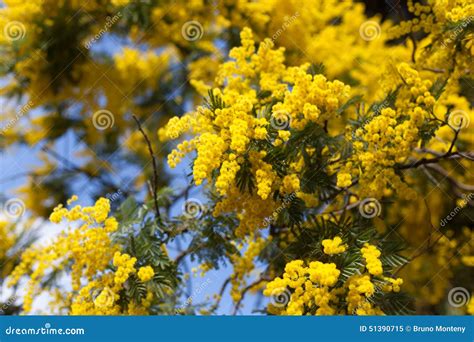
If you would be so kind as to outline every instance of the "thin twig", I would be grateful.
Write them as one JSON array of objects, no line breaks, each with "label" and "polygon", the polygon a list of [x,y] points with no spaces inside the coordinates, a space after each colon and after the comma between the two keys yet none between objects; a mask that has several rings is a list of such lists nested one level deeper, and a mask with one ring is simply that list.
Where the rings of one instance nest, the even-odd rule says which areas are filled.
[{"label": "thin twig", "polygon": [[[470,159],[469,156],[457,151],[453,152],[454,147],[460,131],[459,129],[455,129],[455,135],[453,139],[447,152],[441,155],[437,155],[436,157],[432,158],[423,158],[411,163],[403,165],[398,165],[397,168],[401,170],[406,169],[416,168],[423,165],[434,164],[444,159],[452,159],[463,158]],[[470,152],[467,153],[470,154]]]},{"label": "thin twig", "polygon": [[460,189],[466,191],[474,191],[474,185],[466,184],[458,181],[450,176],[448,171],[443,168],[439,165],[433,164],[435,165],[426,165],[426,167],[436,172],[448,180],[451,184]]},{"label": "thin twig", "polygon": [[[174,261],[176,265],[180,265],[178,264],[181,263],[184,258],[193,252],[197,250],[206,244],[202,243],[201,244],[188,248],[183,251],[176,257]],[[184,233],[188,231],[187,229],[183,229],[185,230],[180,230],[179,233]]]},{"label": "thin twig", "polygon": [[451,154],[452,151],[455,145],[455,143],[457,139],[460,132],[461,128],[459,128],[454,130],[455,132],[455,134],[449,148],[447,152],[447,154]]},{"label": "thin twig", "polygon": [[160,219],[160,214],[157,196],[158,183],[158,179],[157,164],[156,160],[151,143],[147,135],[144,130],[143,130],[140,122],[137,117],[133,114],[132,115],[137,124],[139,130],[142,134],[147,144],[148,148],[150,154],[152,159],[153,173],[154,174],[153,181],[153,187],[152,192],[157,219]]},{"label": "thin twig", "polygon": [[241,293],[241,297],[234,307],[234,310],[233,315],[236,315],[239,308],[247,292],[262,282],[267,281],[269,280],[261,277],[260,279],[252,283],[243,289]]},{"label": "thin twig", "polygon": [[222,297],[226,288],[230,282],[231,278],[229,276],[223,283],[219,292],[219,298],[217,299],[215,304],[210,308],[210,312],[214,312],[219,306],[222,299]]},{"label": "thin twig", "polygon": [[447,71],[443,69],[439,69],[433,68],[423,67],[422,70],[430,71],[436,73],[444,73]]},{"label": "thin twig", "polygon": [[[421,245],[409,259],[410,263],[411,262],[424,254],[432,249],[439,241],[444,235],[440,233],[438,229],[435,228],[431,220],[432,214],[431,216],[431,211],[425,197],[424,201],[427,211],[427,215],[429,224],[430,224],[432,229],[429,234],[427,240],[427,244],[425,240]],[[409,263],[405,263],[398,268],[392,275],[394,277]],[[439,236],[432,242],[432,237],[435,232],[439,233]],[[426,247],[422,248],[425,244],[426,244]]]},{"label": "thin twig", "polygon": [[[105,186],[117,190],[122,190],[118,186],[104,178],[100,174],[96,175],[86,169],[84,169],[75,164],[71,161],[58,153],[47,146],[43,146],[42,149],[43,151],[58,161],[62,163],[67,170],[78,173],[81,173],[85,175],[90,179],[96,179]],[[125,196],[129,196],[129,191],[126,189],[122,189]]]},{"label": "thin twig", "polygon": [[411,40],[413,44],[413,51],[412,49],[411,59],[414,64],[416,64],[416,59],[417,43],[415,38],[412,32],[409,37]]},{"label": "thin twig", "polygon": [[[438,157],[441,157],[445,154],[434,150],[426,148],[421,149],[417,148],[415,148],[415,152],[425,154],[423,153],[427,153]],[[457,151],[455,155],[461,157],[459,158],[464,158],[470,160],[470,161],[474,161],[474,151],[462,152]]]}]

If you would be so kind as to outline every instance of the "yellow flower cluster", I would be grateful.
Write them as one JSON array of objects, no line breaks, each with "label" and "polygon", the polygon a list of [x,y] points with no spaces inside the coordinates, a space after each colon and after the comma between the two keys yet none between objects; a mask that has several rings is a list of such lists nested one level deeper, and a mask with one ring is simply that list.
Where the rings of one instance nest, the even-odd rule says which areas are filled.
[{"label": "yellow flower cluster", "polygon": [[[118,247],[112,243],[109,234],[117,229],[117,222],[114,217],[107,218],[110,210],[110,204],[108,199],[100,198],[94,206],[81,208],[78,204],[69,210],[60,205],[56,207],[50,217],[51,222],[56,223],[66,220],[72,223],[77,221],[80,227],[60,236],[51,244],[45,247],[32,247],[23,253],[21,262],[12,273],[9,284],[12,286],[18,282],[22,276],[28,275],[30,279],[28,285],[28,289],[24,299],[24,309],[26,313],[31,310],[34,296],[37,292],[39,284],[48,269],[60,271],[71,265],[71,279],[73,291],[78,291],[81,287],[81,282],[84,278],[90,280],[99,272],[105,270],[108,264]],[[78,198],[74,196],[68,203],[74,202]]]},{"label": "yellow flower cluster", "polygon": [[283,102],[276,104],[273,108],[276,113],[284,114],[290,117],[290,127],[301,131],[308,123],[312,122],[322,124],[327,120],[335,118],[337,109],[348,100],[350,88],[339,81],[330,82],[322,75],[318,75],[312,76],[306,72],[310,65],[303,65],[302,67],[294,68],[289,68],[285,80],[293,84],[292,90],[286,93]]},{"label": "yellow flower cluster", "polygon": [[352,178],[351,174],[340,171],[337,175],[337,186],[342,188],[347,187],[349,187],[352,183]]},{"label": "yellow flower cluster", "polygon": [[150,266],[146,266],[144,267],[140,267],[137,274],[140,280],[144,282],[146,282],[150,280],[154,277],[155,273],[152,267]]},{"label": "yellow flower cluster", "polygon": [[300,189],[300,180],[297,174],[289,174],[284,177],[282,183],[283,183],[281,187],[280,186],[280,191],[285,194],[289,194],[294,192],[298,192]]},{"label": "yellow flower cluster", "polygon": [[[219,65],[215,82],[219,87],[211,89],[210,100],[211,105],[198,107],[196,111],[187,114],[180,118],[172,118],[165,127],[157,132],[162,141],[176,138],[187,133],[193,135],[192,139],[181,143],[168,155],[168,162],[171,167],[175,167],[187,153],[197,151],[193,166],[194,181],[198,186],[207,180],[209,185],[215,188],[222,198],[213,214],[217,215],[230,209],[238,213],[241,223],[237,231],[241,234],[250,233],[257,228],[272,209],[279,206],[273,199],[272,193],[279,191],[283,194],[300,193],[303,156],[299,154],[296,162],[291,162],[287,174],[278,175],[272,164],[265,160],[272,146],[257,145],[260,140],[271,141],[273,146],[281,146],[291,138],[291,130],[302,130],[309,124],[324,125],[325,121],[338,117],[337,109],[349,98],[349,87],[338,81],[328,81],[323,75],[313,75],[308,72],[309,64],[296,67],[286,67],[283,49],[273,49],[273,42],[267,39],[256,48],[252,31],[246,27],[241,33],[242,46],[233,48],[229,54],[232,60]],[[244,166],[250,169],[251,175],[255,181],[256,193],[248,194],[238,186],[236,180]],[[241,207],[263,208],[259,203],[263,200],[268,211],[245,210]],[[236,207],[229,206],[231,202],[238,203]],[[246,222],[256,222],[252,227]],[[268,97],[259,96],[263,91]]]},{"label": "yellow flower cluster", "polygon": [[359,315],[380,315],[384,313],[378,308],[374,308],[371,303],[366,300],[375,293],[375,288],[373,283],[372,283],[369,275],[357,275],[350,278],[347,283],[348,292],[347,293],[347,309],[348,313]]},{"label": "yellow flower cluster", "polygon": [[130,275],[136,271],[134,266],[137,260],[137,259],[127,254],[122,254],[119,252],[115,252],[113,259],[113,264],[117,269],[114,276],[114,281],[116,285],[121,285],[127,281]]},{"label": "yellow flower cluster", "polygon": [[217,191],[222,195],[226,195],[228,190],[235,178],[237,173],[240,169],[240,165],[238,163],[236,159],[236,154],[229,154],[229,160],[223,161],[220,172],[215,184]]},{"label": "yellow flower cluster", "polygon": [[[115,302],[120,298],[119,292],[123,289],[123,285],[136,270],[134,266],[137,261],[135,257],[120,252],[120,247],[112,242],[111,235],[118,229],[118,223],[114,217],[109,217],[110,204],[108,199],[100,198],[95,202],[94,206],[84,207],[75,204],[70,210],[59,204],[50,216],[51,222],[58,224],[65,220],[73,226],[59,236],[50,244],[44,247],[31,247],[23,253],[20,264],[15,268],[10,277],[9,282],[10,287],[17,284],[23,276],[29,277],[27,289],[24,299],[24,312],[30,312],[33,306],[34,297],[44,291],[40,286],[47,272],[51,271],[69,273],[71,278],[72,293],[64,297],[64,301],[71,304],[69,309],[71,314],[119,314],[122,308]],[[146,282],[155,274],[150,266],[140,268],[139,278]],[[77,196],[73,196],[68,202],[68,206],[77,200]],[[109,272],[112,266],[117,269],[113,272]]]},{"label": "yellow flower cluster", "polygon": [[395,171],[395,165],[406,162],[420,142],[422,138],[419,133],[422,125],[427,121],[435,103],[435,99],[429,90],[432,85],[431,81],[422,79],[417,71],[405,63],[401,63],[398,67],[400,89],[396,109],[388,108],[383,108],[380,113],[355,131],[353,136],[347,138],[353,141],[354,155],[342,168],[337,178],[337,186],[342,187],[350,186],[353,178],[359,177],[360,193],[361,197],[380,197],[391,194],[395,190],[402,198],[413,199],[417,194],[402,181]]},{"label": "yellow flower cluster", "polygon": [[364,258],[366,262],[366,266],[369,273],[373,275],[378,276],[382,275],[383,271],[382,264],[379,258],[381,254],[380,250],[376,247],[367,243],[366,243],[362,249],[361,250],[362,255]]},{"label": "yellow flower cluster", "polygon": [[450,30],[441,30],[444,25],[456,23],[471,22],[474,15],[474,10],[472,4],[469,0],[441,1],[429,0],[425,6],[419,3],[415,3],[411,0],[408,3],[408,10],[414,14],[415,18],[411,20],[401,22],[400,25],[390,28],[389,35],[392,39],[413,32],[423,31],[427,33],[431,33],[436,35],[440,35],[445,41],[443,42],[445,47],[452,44],[454,39],[448,39],[450,36]]},{"label": "yellow flower cluster", "polygon": [[194,178],[196,185],[200,185],[206,178],[210,177],[212,171],[221,165],[221,158],[227,148],[226,141],[216,134],[206,132],[200,136],[196,143],[197,157],[194,163],[193,172]]},{"label": "yellow flower cluster", "polygon": [[[272,296],[277,299],[277,303],[268,309],[274,312],[285,315],[301,315],[305,313],[305,307],[310,307],[313,305],[317,306],[316,315],[330,315],[336,313],[336,308],[330,304],[338,301],[337,295],[340,291],[339,289],[329,290],[337,282],[340,272],[333,263],[326,264],[319,262],[311,262],[307,268],[302,260],[295,260],[288,263],[285,267],[285,272],[283,278],[277,277],[267,285],[263,293],[267,296]],[[278,297],[284,299],[284,303],[279,303]],[[293,289],[294,293],[290,293],[288,288]],[[280,306],[286,306],[285,309]]]},{"label": "yellow flower cluster", "polygon": [[[418,42],[418,48],[415,57],[416,63],[412,66],[424,77],[434,82],[441,77],[447,82],[443,92],[433,108],[434,118],[439,121],[445,120],[450,113],[463,113],[455,124],[448,119],[451,126],[455,128],[462,117],[464,127],[459,135],[460,140],[464,140],[467,145],[472,146],[472,140],[469,135],[474,116],[468,96],[460,90],[463,77],[470,77],[470,70],[474,54],[473,43],[474,36],[469,28],[472,24],[474,13],[471,2],[467,0],[459,0],[455,1],[429,1],[423,5],[409,1],[408,10],[414,14],[414,18],[408,21],[404,21],[388,30],[390,38],[397,38],[407,34],[419,32],[428,33],[425,38]],[[446,125],[440,127],[435,134],[437,139],[433,139],[427,147],[433,150],[444,152],[449,148],[449,143],[453,138],[453,129]],[[422,99],[417,97],[413,102],[421,103]],[[423,95],[423,89],[420,90],[418,96]],[[428,103],[433,102],[428,96]],[[399,82],[392,82],[393,86]]]},{"label": "yellow flower cluster", "polygon": [[[377,289],[369,273],[357,274],[350,277],[343,283],[339,282],[340,271],[334,263],[324,263],[317,261],[310,262],[309,267],[305,267],[303,260],[295,260],[286,264],[284,273],[282,278],[278,277],[268,283],[264,291],[264,295],[274,297],[268,309],[271,313],[285,315],[298,315],[309,314],[324,315],[345,314],[368,315],[377,315],[384,314],[382,310],[372,304],[369,298],[374,295]],[[399,278],[396,279],[385,277],[377,281],[383,283],[378,291],[389,292],[398,292],[403,281]]]},{"label": "yellow flower cluster", "polygon": [[342,253],[346,251],[347,247],[346,245],[342,244],[342,240],[341,237],[337,236],[332,239],[326,239],[322,241],[322,245],[324,248],[324,253],[329,255],[338,254]]},{"label": "yellow flower cluster", "polygon": [[384,280],[388,282],[387,283],[384,288],[384,291],[389,292],[399,292],[400,290],[400,288],[403,283],[403,279],[399,278],[393,279],[395,278],[385,277],[384,276]]},{"label": "yellow flower cluster", "polygon": [[334,263],[325,264],[318,261],[313,261],[315,262],[310,262],[309,267],[307,271],[310,279],[313,283],[316,283],[325,286],[333,286],[337,282],[340,272],[336,267]]}]

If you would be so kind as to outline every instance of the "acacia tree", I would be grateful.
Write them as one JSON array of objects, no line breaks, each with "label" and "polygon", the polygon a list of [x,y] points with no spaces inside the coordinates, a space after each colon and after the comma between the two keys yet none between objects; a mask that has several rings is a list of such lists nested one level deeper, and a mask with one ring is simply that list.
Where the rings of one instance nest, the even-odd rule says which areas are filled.
[{"label": "acacia tree", "polygon": [[[223,294],[229,291],[237,314],[246,295],[255,291],[270,298],[270,305],[260,309],[269,314],[387,314],[472,312],[472,246],[472,124],[473,10],[468,1],[407,3],[409,21],[395,18],[404,8],[395,8],[392,20],[365,16],[362,3],[333,1],[217,2],[116,1],[69,1],[9,2],[2,10],[2,61],[7,82],[2,92],[21,107],[6,120],[2,133],[5,148],[23,143],[38,149],[44,164],[27,175],[28,182],[19,195],[32,217],[41,216],[70,227],[50,244],[36,244],[24,251],[19,264],[9,275],[9,285],[23,288],[22,310],[27,313],[34,309],[34,298],[44,291],[54,296],[47,313],[82,314],[216,314]],[[230,265],[234,271],[212,301],[196,304],[186,290],[186,261],[198,262],[203,273]],[[165,163],[174,168],[187,159],[189,171],[184,189],[173,188]],[[85,178],[89,188],[82,194],[98,198],[93,206],[72,205]],[[60,145],[73,139],[75,160],[62,155]],[[197,188],[207,200],[188,199],[189,192]],[[176,216],[173,206],[184,199],[183,211]],[[116,55],[106,51],[115,44],[123,47]],[[167,249],[187,245],[175,255]]]}]

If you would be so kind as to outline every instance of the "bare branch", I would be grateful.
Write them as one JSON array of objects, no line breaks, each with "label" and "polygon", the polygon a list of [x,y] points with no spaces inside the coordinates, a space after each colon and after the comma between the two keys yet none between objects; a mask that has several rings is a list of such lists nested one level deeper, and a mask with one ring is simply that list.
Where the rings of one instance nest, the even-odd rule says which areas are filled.
[{"label": "bare branch", "polygon": [[453,185],[458,188],[465,191],[474,191],[474,185],[466,184],[463,183],[456,180],[452,177],[450,176],[448,171],[443,168],[439,165],[433,164],[424,166],[436,172],[441,175],[446,179]]},{"label": "bare branch", "polygon": [[223,294],[226,288],[230,282],[231,278],[229,276],[224,282],[219,292],[219,297],[214,305],[210,308],[210,312],[214,312],[219,306],[222,299]]},{"label": "bare branch", "polygon": [[246,287],[242,290],[241,297],[237,303],[235,305],[233,315],[236,315],[239,308],[247,292],[256,286],[265,281],[268,281],[268,279],[264,278],[260,278],[260,279],[252,283]]},{"label": "bare branch", "polygon": [[[416,259],[432,249],[439,241],[444,235],[438,231],[440,229],[435,228],[431,220],[432,214],[431,216],[431,211],[427,202],[425,198],[424,201],[427,211],[427,215],[428,221],[432,229],[429,234],[427,239],[421,244],[419,248],[417,248],[410,258],[410,262]],[[408,263],[401,265],[392,275],[394,278]],[[439,236],[434,240],[432,240],[434,232],[439,233]]]},{"label": "bare branch", "polygon": [[157,217],[157,219],[160,219],[160,214],[157,196],[158,186],[158,179],[157,164],[156,160],[151,143],[147,135],[143,129],[139,120],[133,113],[132,115],[137,124],[139,130],[142,134],[147,144],[150,155],[152,159],[153,173],[153,185],[152,194],[154,201],[155,210]]},{"label": "bare branch", "polygon": [[[120,187],[111,182],[107,179],[103,178],[100,174],[98,175],[94,174],[89,170],[80,167],[68,159],[64,157],[55,151],[46,146],[42,146],[42,150],[62,164],[67,170],[72,172],[81,173],[88,177],[89,179],[93,179],[97,180],[105,186],[117,190],[122,190]],[[124,196],[129,196],[129,192],[127,189],[123,189]],[[34,176],[34,174],[31,175]]]}]

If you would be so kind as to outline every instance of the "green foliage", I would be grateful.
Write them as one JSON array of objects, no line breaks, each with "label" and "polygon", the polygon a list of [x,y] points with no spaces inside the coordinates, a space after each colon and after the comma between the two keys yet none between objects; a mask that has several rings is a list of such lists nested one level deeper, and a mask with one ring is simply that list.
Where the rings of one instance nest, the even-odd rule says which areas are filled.
[{"label": "green foliage", "polygon": [[[138,204],[133,198],[129,198],[122,203],[116,215],[120,223],[119,228],[114,237],[114,242],[121,245],[124,252],[132,256],[137,258],[136,268],[146,266],[152,266],[155,273],[153,280],[149,288],[154,294],[164,302],[168,301],[166,291],[169,290],[175,290],[180,280],[180,275],[175,263],[170,259],[167,253],[163,248],[164,238],[164,222],[158,222],[151,207],[145,204]],[[136,276],[131,276],[127,281],[128,286],[123,291],[123,306],[131,299],[138,303],[146,296],[147,288]],[[158,196],[160,204],[171,203],[172,192],[168,189],[163,189]]]},{"label": "green foliage", "polygon": [[205,99],[205,105],[212,111],[214,111],[218,109],[222,109],[226,107],[225,103],[220,96],[214,94],[211,88],[208,92],[208,98]]}]

